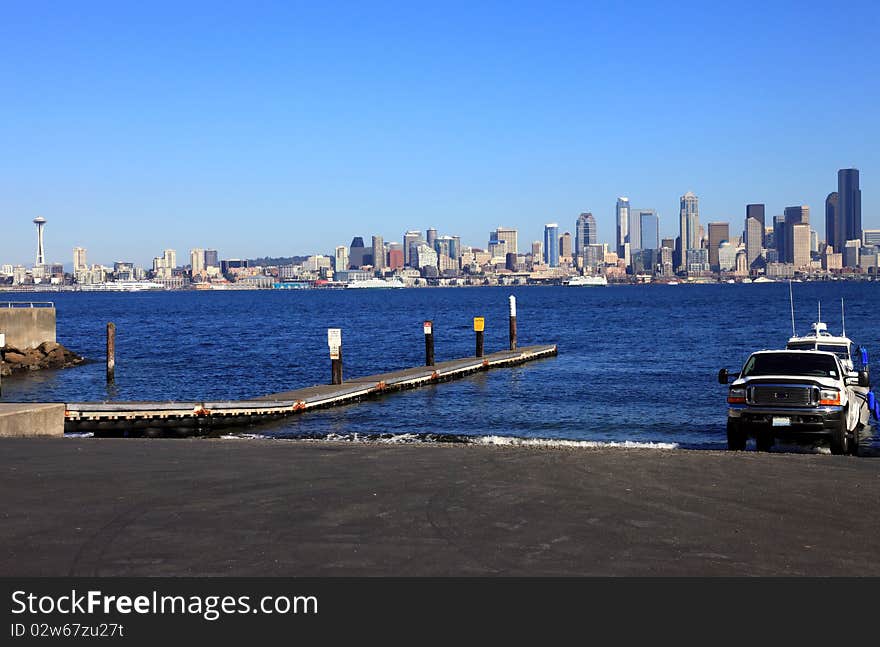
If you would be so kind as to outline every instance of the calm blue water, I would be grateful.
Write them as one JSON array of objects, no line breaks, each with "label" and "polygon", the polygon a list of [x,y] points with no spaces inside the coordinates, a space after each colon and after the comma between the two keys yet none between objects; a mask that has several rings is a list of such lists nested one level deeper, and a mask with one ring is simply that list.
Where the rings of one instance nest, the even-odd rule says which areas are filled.
[{"label": "calm blue water", "polygon": [[[695,286],[629,286],[581,289],[556,287],[356,290],[165,292],[154,294],[63,293],[37,296],[54,300],[58,309],[58,340],[97,362],[80,367],[4,379],[2,401],[199,400],[245,398],[330,381],[326,328],[342,327],[346,377],[352,377],[417,365],[424,361],[423,319],[434,320],[437,361],[473,354],[472,316],[486,316],[486,351],[503,349],[507,342],[507,295],[517,295],[520,345],[558,343],[560,356],[512,369],[498,369],[459,381],[396,394],[356,405],[307,414],[249,431],[269,435],[386,434],[459,434],[604,441],[669,442],[698,447],[724,446],[725,389],[715,381],[719,367],[738,368],[751,350],[783,346],[791,331],[787,284],[725,285]],[[839,300],[846,297],[848,335],[872,351],[872,375],[880,375],[880,333],[876,318],[880,301],[880,283],[800,283],[794,286],[798,333],[807,332],[821,298],[824,316],[834,333],[840,329]],[[109,393],[103,376],[104,332],[108,320],[117,324],[117,377],[115,389]],[[10,299],[31,300],[35,295],[13,294]]]}]

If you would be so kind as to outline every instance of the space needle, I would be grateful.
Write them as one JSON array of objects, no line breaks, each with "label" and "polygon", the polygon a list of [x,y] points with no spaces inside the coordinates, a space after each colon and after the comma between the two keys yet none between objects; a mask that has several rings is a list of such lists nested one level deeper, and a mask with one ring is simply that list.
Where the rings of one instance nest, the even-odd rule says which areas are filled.
[{"label": "space needle", "polygon": [[42,217],[36,217],[33,221],[37,228],[38,240],[36,263],[37,266],[41,266],[45,264],[43,236],[43,230],[46,223],[46,219]]}]

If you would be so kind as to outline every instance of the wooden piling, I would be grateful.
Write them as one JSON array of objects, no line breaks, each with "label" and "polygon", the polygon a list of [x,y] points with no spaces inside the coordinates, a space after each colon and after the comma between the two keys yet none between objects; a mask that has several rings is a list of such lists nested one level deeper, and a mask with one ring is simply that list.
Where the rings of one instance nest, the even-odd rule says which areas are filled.
[{"label": "wooden piling", "polygon": [[106,335],[106,379],[108,384],[115,382],[115,338],[116,328],[114,322],[110,322],[107,324]]},{"label": "wooden piling", "polygon": [[330,349],[331,367],[331,385],[341,385],[343,381],[343,372],[341,342],[341,329],[332,328],[328,330],[328,345]]},{"label": "wooden piling", "polygon": [[425,321],[423,327],[425,338],[425,366],[434,366],[435,361],[434,346],[433,321]]},{"label": "wooden piling", "polygon": [[517,331],[516,308],[516,298],[512,294],[509,298],[509,350],[514,351],[517,349]]},{"label": "wooden piling", "polygon": [[484,356],[484,330],[485,322],[483,317],[474,317],[474,330],[476,334],[476,349],[475,356],[479,358]]}]

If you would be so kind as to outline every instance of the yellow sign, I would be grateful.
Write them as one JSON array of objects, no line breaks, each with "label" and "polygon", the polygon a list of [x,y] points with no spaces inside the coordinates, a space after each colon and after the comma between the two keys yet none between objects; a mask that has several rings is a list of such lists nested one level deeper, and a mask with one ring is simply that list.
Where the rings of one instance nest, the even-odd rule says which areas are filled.
[{"label": "yellow sign", "polygon": [[474,331],[477,332],[484,332],[485,321],[483,317],[474,317],[473,323]]}]

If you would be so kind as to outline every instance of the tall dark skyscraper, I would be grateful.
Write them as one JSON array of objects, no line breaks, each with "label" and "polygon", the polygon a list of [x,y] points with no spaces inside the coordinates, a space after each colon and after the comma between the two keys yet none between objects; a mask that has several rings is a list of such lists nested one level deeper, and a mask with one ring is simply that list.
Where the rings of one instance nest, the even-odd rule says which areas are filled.
[{"label": "tall dark skyscraper", "polygon": [[764,234],[766,225],[765,216],[765,205],[762,203],[756,203],[754,204],[747,204],[745,217],[746,225],[746,230],[748,226],[748,219],[751,217],[759,221],[761,226],[761,244],[765,245]]},{"label": "tall dark skyscraper", "polygon": [[849,168],[851,169],[839,169],[838,174],[838,201],[839,209],[838,213],[845,229],[845,240],[861,239],[862,235],[861,208],[861,194],[859,186],[859,169]]},{"label": "tall dark skyscraper", "polygon": [[839,193],[833,192],[827,196],[825,203],[825,219],[826,243],[833,248],[834,252],[841,252],[842,248],[846,241],[845,230],[841,227],[843,222],[839,215]]},{"label": "tall dark skyscraper", "polygon": [[784,261],[785,239],[785,215],[778,215],[774,217],[773,224],[773,228],[774,248],[777,250],[779,259]]},{"label": "tall dark skyscraper", "polygon": [[576,223],[575,242],[575,255],[583,259],[585,254],[584,250],[587,246],[597,244],[597,231],[595,219],[591,212],[580,213]]}]

